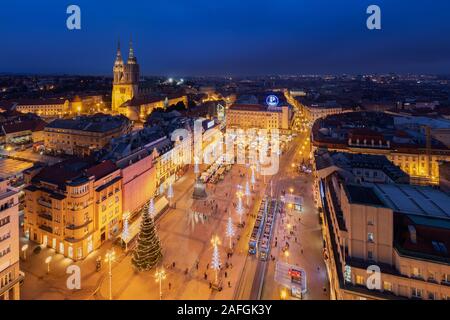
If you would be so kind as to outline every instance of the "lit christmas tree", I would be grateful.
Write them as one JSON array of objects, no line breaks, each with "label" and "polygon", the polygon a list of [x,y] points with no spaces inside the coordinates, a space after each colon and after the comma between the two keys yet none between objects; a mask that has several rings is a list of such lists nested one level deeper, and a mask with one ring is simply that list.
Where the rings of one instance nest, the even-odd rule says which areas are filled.
[{"label": "lit christmas tree", "polygon": [[194,171],[195,175],[198,175],[200,172],[199,166],[199,162],[197,158],[198,157],[194,157]]},{"label": "lit christmas tree", "polygon": [[151,217],[153,218],[155,214],[154,200],[152,197],[151,199],[148,206],[148,212],[150,216]]},{"label": "lit christmas tree", "polygon": [[252,166],[251,170],[252,168],[251,181],[252,187],[253,189],[256,182],[255,175],[255,171],[253,166]]},{"label": "lit christmas tree", "polygon": [[234,236],[235,235],[235,231],[234,226],[232,221],[231,216],[229,216],[227,226],[226,232],[226,236],[229,237],[229,246],[231,250],[232,248],[232,239]]},{"label": "lit christmas tree", "polygon": [[238,198],[238,203],[236,208],[236,212],[239,216],[240,225],[242,225],[242,218],[244,211],[243,205],[242,202],[242,197],[239,193]]},{"label": "lit christmas tree", "polygon": [[153,219],[150,215],[150,209],[146,210],[145,206],[142,215],[142,220],[140,230],[137,241],[137,246],[134,252],[133,251],[132,263],[138,271],[147,271],[154,267],[160,260],[162,258],[161,245],[159,238],[157,234]]},{"label": "lit christmas tree", "polygon": [[169,185],[167,193],[167,198],[169,199],[169,203],[171,203],[171,201],[174,197],[174,193],[172,183],[170,184]]},{"label": "lit christmas tree", "polygon": [[211,264],[213,270],[215,270],[215,279],[216,285],[218,282],[218,273],[220,269],[220,257],[219,253],[218,246],[220,243],[220,241],[218,237],[216,235],[211,241],[211,242],[213,245],[213,252]]},{"label": "lit christmas tree", "polygon": [[249,182],[247,179],[245,189],[245,195],[247,198],[247,205],[249,204],[249,200],[251,196],[250,185],[249,186]]},{"label": "lit christmas tree", "polygon": [[128,216],[125,216],[124,214],[123,222],[122,239],[127,239],[129,235],[129,229]]}]

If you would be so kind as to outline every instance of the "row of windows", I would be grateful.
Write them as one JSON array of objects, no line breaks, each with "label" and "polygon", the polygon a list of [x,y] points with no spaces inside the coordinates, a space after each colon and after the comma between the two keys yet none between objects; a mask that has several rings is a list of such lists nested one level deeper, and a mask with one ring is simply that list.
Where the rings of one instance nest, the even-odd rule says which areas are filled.
[{"label": "row of windows", "polygon": [[[421,299],[425,298],[425,293],[424,295],[425,290],[419,288],[413,287],[410,288],[411,297],[414,298]],[[392,292],[393,292],[393,285],[392,283],[387,281],[383,281],[383,291]],[[437,293],[428,290],[426,298],[430,300],[434,300],[438,298],[438,297]],[[358,285],[365,286],[366,284],[365,279],[363,276],[357,275],[356,278],[356,282]],[[450,299],[450,296],[446,296],[444,295],[443,294],[442,299],[446,300]]]},{"label": "row of windows", "polygon": [[6,255],[10,253],[11,251],[11,247],[9,246],[5,248],[1,251],[0,252],[0,258],[1,258]]},{"label": "row of windows", "polygon": [[13,276],[12,272],[9,272],[0,278],[0,288],[2,288],[6,286],[13,281]]},{"label": "row of windows", "polygon": [[8,232],[2,235],[0,235],[0,243],[10,238],[11,236],[11,234],[12,233]]},{"label": "row of windows", "polygon": [[0,212],[12,207],[14,204],[14,200],[12,199],[0,205]]},{"label": "row of windows", "polygon": [[7,217],[0,219],[0,227],[1,227],[9,223],[10,221],[10,216],[7,216]]}]

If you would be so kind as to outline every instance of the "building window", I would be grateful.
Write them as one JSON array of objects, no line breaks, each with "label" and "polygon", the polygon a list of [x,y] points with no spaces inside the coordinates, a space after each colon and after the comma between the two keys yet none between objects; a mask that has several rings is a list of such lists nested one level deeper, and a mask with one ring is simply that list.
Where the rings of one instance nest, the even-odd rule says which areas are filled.
[{"label": "building window", "polygon": [[364,277],[359,275],[356,275],[356,284],[360,285],[364,285]]},{"label": "building window", "polygon": [[383,283],[383,290],[385,291],[392,292],[392,283],[385,281]]},{"label": "building window", "polygon": [[368,253],[368,259],[371,260],[373,259],[373,252],[369,250]]},{"label": "building window", "polygon": [[412,272],[412,276],[416,278],[421,278],[421,273],[419,268],[415,267],[413,267]]},{"label": "building window", "polygon": [[435,300],[435,293],[433,292],[428,292],[428,299],[431,300]]},{"label": "building window", "polygon": [[368,242],[374,242],[374,234],[372,233],[368,233]]},{"label": "building window", "polygon": [[420,298],[421,300],[422,296],[422,290],[420,289],[415,288],[411,288],[411,294],[412,298]]}]

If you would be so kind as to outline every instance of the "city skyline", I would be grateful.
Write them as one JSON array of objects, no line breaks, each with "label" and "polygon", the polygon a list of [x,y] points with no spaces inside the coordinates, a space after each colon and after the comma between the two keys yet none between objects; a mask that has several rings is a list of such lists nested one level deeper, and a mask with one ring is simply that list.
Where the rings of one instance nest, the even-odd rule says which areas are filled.
[{"label": "city skyline", "polygon": [[[450,46],[444,37],[450,30],[450,24],[445,18],[445,14],[450,8],[450,4],[443,1],[435,1],[433,7],[423,5],[423,1],[409,1],[407,6],[397,2],[377,1],[382,13],[382,30],[370,30],[366,29],[366,9],[372,3],[368,1],[349,1],[344,5],[325,0],[317,1],[259,1],[256,7],[254,1],[249,1],[244,4],[234,1],[213,4],[198,0],[192,5],[182,1],[167,3],[160,1],[149,3],[136,3],[124,9],[117,1],[92,3],[82,0],[75,3],[81,7],[81,30],[67,30],[66,25],[66,3],[55,5],[49,1],[40,2],[38,6],[29,1],[7,4],[0,14],[4,40],[7,49],[0,52],[0,73],[66,74],[89,75],[110,75],[110,65],[114,58],[113,54],[119,38],[124,48],[128,47],[128,42],[132,37],[136,53],[140,58],[143,75],[188,76],[247,76],[281,74],[342,74],[389,73],[450,74]],[[433,20],[420,23],[427,16],[433,16]]]}]

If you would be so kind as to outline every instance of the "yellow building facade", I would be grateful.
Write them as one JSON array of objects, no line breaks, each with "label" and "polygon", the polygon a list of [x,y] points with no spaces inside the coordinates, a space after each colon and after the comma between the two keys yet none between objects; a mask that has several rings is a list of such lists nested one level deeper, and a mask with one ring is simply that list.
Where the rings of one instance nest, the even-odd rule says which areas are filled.
[{"label": "yellow building facade", "polygon": [[113,69],[113,77],[114,75],[112,94],[112,111],[117,114],[121,105],[137,96],[138,96],[139,84],[139,65],[137,64],[137,60],[134,56],[132,44],[130,42],[130,50],[127,63],[124,63],[120,49],[120,43],[119,45],[115,62]]},{"label": "yellow building facade", "polygon": [[122,222],[122,180],[119,169],[111,162],[105,162],[80,171],[84,174],[69,172],[63,166],[78,167],[78,164],[64,163],[40,170],[30,170],[24,175],[28,185],[25,189],[25,211],[24,228],[26,236],[32,241],[54,249],[58,253],[75,261],[83,259],[96,249],[105,241],[114,237],[120,231]]}]

